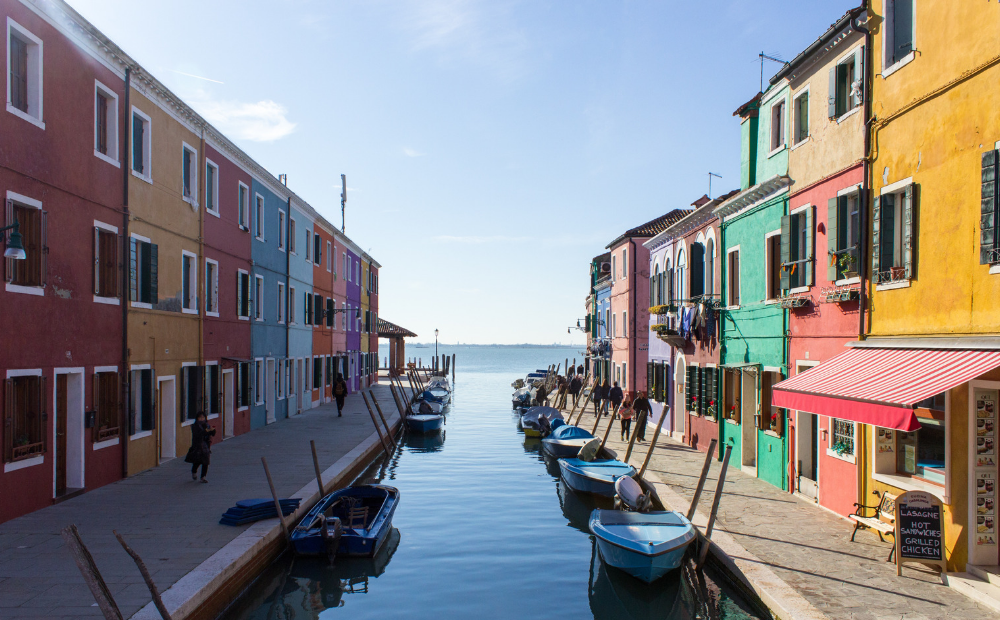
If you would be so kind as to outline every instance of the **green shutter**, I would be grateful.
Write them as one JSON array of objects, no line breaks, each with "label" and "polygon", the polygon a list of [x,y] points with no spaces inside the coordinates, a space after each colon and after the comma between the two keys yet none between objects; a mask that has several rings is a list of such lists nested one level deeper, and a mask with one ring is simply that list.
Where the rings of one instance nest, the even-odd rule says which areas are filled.
[{"label": "green shutter", "polygon": [[998,173],[998,159],[1000,159],[1000,151],[992,150],[984,153],[982,157],[981,184],[981,225],[980,264],[992,264],[995,260],[995,251],[997,247],[996,227],[997,213],[1000,203],[996,189]]},{"label": "green shutter", "polygon": [[805,212],[806,244],[804,251],[800,251],[800,256],[809,260],[802,266],[805,270],[804,285],[811,286],[815,284],[814,274],[815,270],[814,262],[815,256],[815,206],[810,206]]},{"label": "green shutter", "polygon": [[711,376],[709,397],[712,402],[712,406],[714,410],[714,418],[718,421],[720,417],[721,407],[719,400],[719,368],[712,368],[710,375]]},{"label": "green shutter", "polygon": [[912,22],[913,12],[913,4],[914,0],[894,0],[893,5],[893,39],[894,45],[892,61],[893,63],[897,62],[907,55],[912,50],[913,30]]},{"label": "green shutter", "polygon": [[870,278],[872,282],[878,283],[878,274],[881,270],[880,263],[881,244],[880,239],[881,215],[881,196],[874,196],[873,200],[872,235],[872,250],[871,271]]},{"label": "green shutter", "polygon": [[647,362],[647,384],[646,391],[649,396],[653,393],[655,386],[655,364],[652,362]]},{"label": "green shutter", "polygon": [[149,303],[154,305],[158,303],[158,246],[155,244],[147,244],[150,256],[149,263]]},{"label": "green shutter", "polygon": [[894,266],[894,260],[895,214],[895,195],[891,194],[887,194],[881,198],[884,204],[882,210],[881,225],[880,270],[887,271]]},{"label": "green shutter", "polygon": [[837,261],[840,256],[834,252],[841,249],[841,241],[839,237],[838,215],[839,209],[839,202],[838,198],[829,198],[828,203],[827,240],[828,254],[827,279],[832,283],[838,279],[838,266]]},{"label": "green shutter", "polygon": [[916,240],[914,236],[915,202],[915,185],[911,185],[906,187],[903,194],[902,215],[902,226],[903,264],[905,271],[905,276],[908,280],[914,278],[915,266],[915,250]]},{"label": "green shutter", "polygon": [[698,398],[697,411],[699,415],[704,415],[706,402],[707,390],[706,379],[707,381],[707,369],[698,366],[697,372],[698,380]]},{"label": "green shutter", "polygon": [[784,291],[790,289],[790,277],[789,270],[784,267],[790,260],[791,228],[791,216],[786,216],[781,217],[780,258],[782,264],[780,268],[780,288]]},{"label": "green shutter", "polygon": [[837,86],[837,67],[829,69],[829,80],[828,103],[828,118],[836,118],[837,114],[836,98]]},{"label": "green shutter", "polygon": [[138,300],[138,270],[139,268],[137,250],[137,240],[134,238],[130,238],[130,300],[134,302]]},{"label": "green shutter", "polygon": [[692,405],[695,392],[695,376],[692,372],[697,370],[696,367],[689,366],[686,368],[685,395],[685,401],[681,411],[687,411],[695,409]]}]

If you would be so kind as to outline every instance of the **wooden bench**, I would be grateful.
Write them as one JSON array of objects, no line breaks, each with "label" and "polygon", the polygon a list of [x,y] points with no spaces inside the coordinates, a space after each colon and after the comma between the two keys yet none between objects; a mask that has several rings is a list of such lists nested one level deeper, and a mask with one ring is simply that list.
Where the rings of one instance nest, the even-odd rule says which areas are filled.
[{"label": "wooden bench", "polygon": [[[895,502],[898,496],[885,492],[880,495],[878,491],[873,491],[873,495],[880,496],[880,503],[875,506],[871,506],[855,503],[856,510],[854,514],[848,515],[849,519],[855,522],[855,526],[851,539],[852,543],[859,528],[866,527],[875,530],[878,534],[881,541],[886,542],[883,535],[888,534],[895,536]],[[894,553],[895,545],[894,543],[887,560],[891,563]]]}]

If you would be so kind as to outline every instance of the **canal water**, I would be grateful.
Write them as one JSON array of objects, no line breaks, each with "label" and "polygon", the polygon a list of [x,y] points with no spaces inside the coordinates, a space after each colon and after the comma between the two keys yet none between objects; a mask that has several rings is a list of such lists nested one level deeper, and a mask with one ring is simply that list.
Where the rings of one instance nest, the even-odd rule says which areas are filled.
[{"label": "canal water", "polygon": [[[360,481],[379,481],[399,488],[401,499],[393,521],[396,531],[374,559],[338,559],[333,568],[323,559],[281,557],[226,614],[226,619],[350,618],[354,620],[394,618],[451,618],[638,619],[759,618],[731,591],[707,575],[699,579],[693,570],[675,571],[649,586],[603,564],[586,526],[590,511],[599,505],[592,499],[576,496],[560,482],[558,466],[544,457],[539,440],[525,437],[517,428],[517,416],[511,410],[511,382],[531,370],[569,358],[583,359],[579,349],[552,347],[460,347],[441,349],[457,355],[454,399],[443,432],[437,435],[406,435],[393,459],[376,462]],[[408,349],[408,354],[429,359],[434,351]]]}]

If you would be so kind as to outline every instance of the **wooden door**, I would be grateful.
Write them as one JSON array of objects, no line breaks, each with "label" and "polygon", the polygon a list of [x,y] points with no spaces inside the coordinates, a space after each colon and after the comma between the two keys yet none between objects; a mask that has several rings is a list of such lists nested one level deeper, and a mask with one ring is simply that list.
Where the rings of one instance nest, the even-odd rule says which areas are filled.
[{"label": "wooden door", "polygon": [[62,496],[66,490],[66,473],[67,461],[66,457],[67,443],[67,374],[57,375],[56,396],[56,477],[56,496]]}]

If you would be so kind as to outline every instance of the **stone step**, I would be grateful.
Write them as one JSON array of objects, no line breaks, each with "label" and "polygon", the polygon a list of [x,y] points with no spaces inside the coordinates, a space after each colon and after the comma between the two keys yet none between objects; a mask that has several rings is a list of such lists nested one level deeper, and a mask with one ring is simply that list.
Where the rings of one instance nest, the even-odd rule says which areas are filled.
[{"label": "stone step", "polygon": [[995,586],[967,572],[961,573],[945,573],[942,577],[942,581],[949,587],[977,602],[1000,613],[1000,587]]},{"label": "stone step", "polygon": [[969,573],[995,586],[1000,587],[1000,566],[996,565],[987,566],[987,565],[978,566],[970,564],[966,568]]}]

